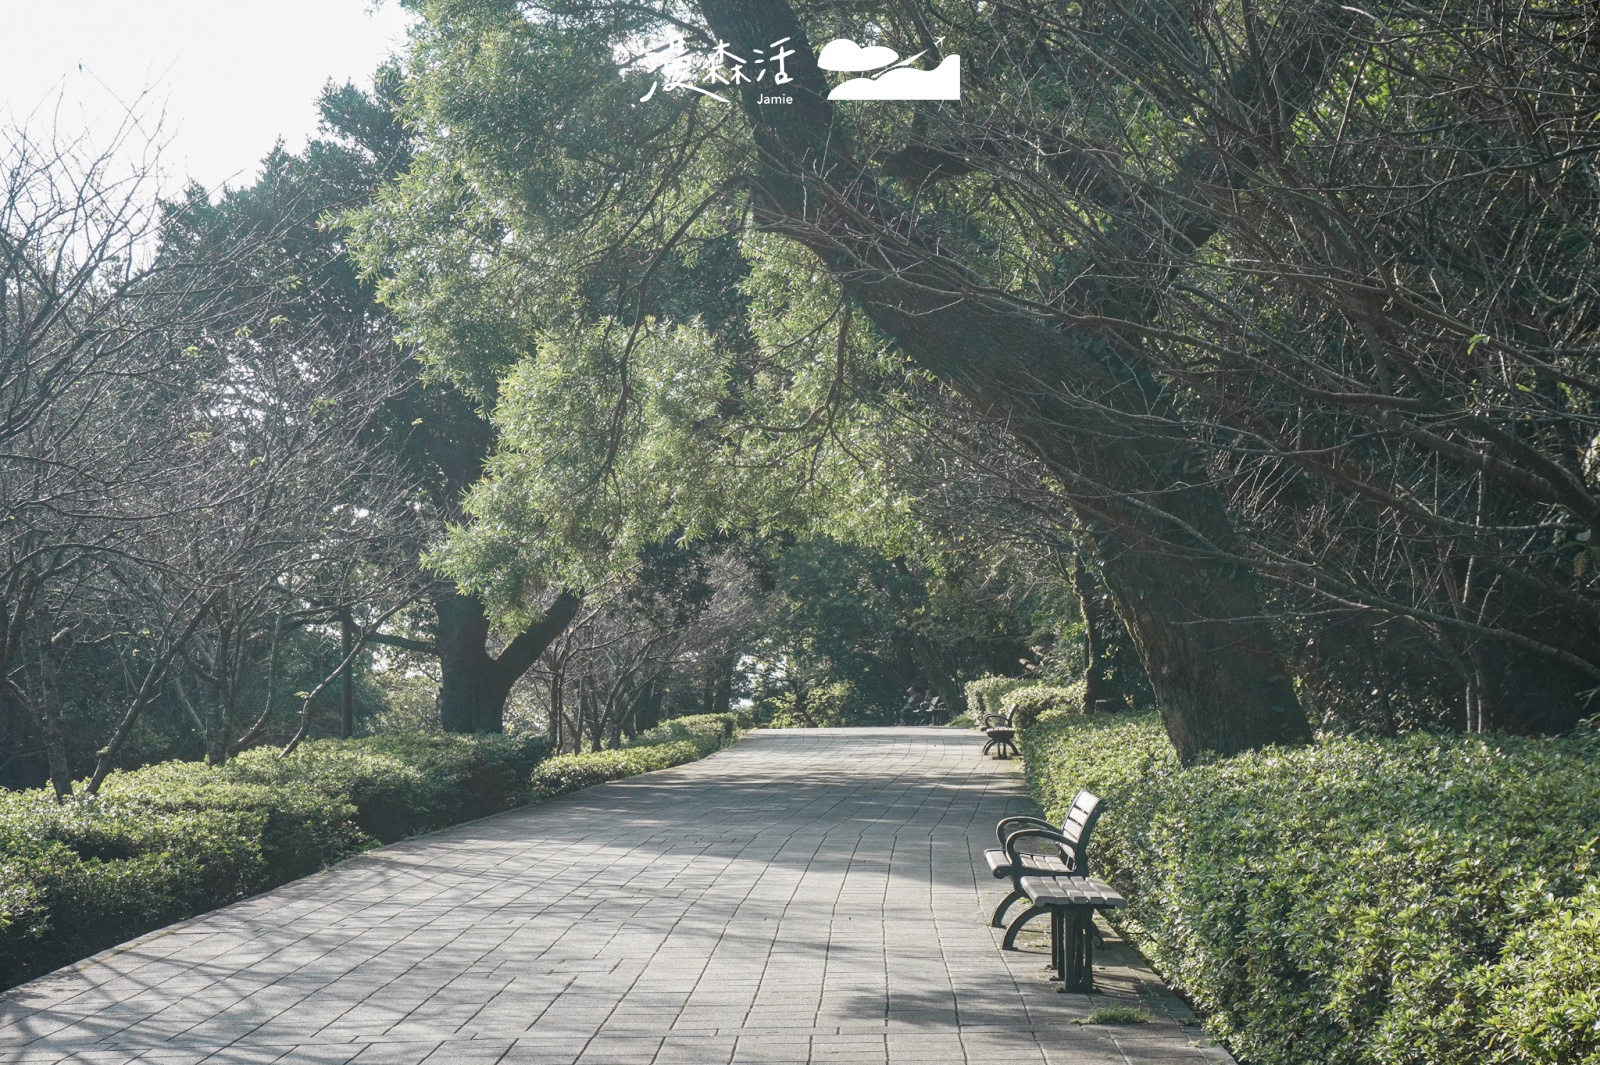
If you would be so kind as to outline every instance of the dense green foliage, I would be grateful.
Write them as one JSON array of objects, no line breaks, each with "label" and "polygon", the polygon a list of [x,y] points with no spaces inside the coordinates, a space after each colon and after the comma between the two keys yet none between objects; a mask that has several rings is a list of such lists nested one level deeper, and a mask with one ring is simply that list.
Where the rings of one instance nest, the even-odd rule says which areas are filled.
[{"label": "dense green foliage", "polygon": [[1002,712],[1001,701],[1007,693],[1028,683],[1026,678],[1012,677],[989,674],[967,682],[964,688],[967,710],[968,714],[977,715]]},{"label": "dense green foliage", "polygon": [[306,743],[288,758],[277,759],[270,749],[257,749],[219,768],[196,762],[171,762],[109,776],[99,796],[77,795],[61,804],[45,789],[0,794],[0,980],[6,987],[167,923],[228,903],[305,875],[378,843],[502,810],[528,800],[530,774],[548,750],[544,740],[415,735]]},{"label": "dense green foliage", "polygon": [[532,780],[533,793],[539,798],[552,797],[632,775],[687,763],[722,749],[737,737],[741,721],[739,715],[732,713],[712,713],[675,719],[642,733],[624,747],[561,755],[548,759],[535,770]]},{"label": "dense green foliage", "polygon": [[1039,720],[1048,720],[1058,716],[1081,715],[1085,708],[1084,684],[1067,686],[1031,685],[1015,688],[1000,700],[1003,710],[1014,715],[1013,722],[1020,729],[1032,728]]},{"label": "dense green foliage", "polygon": [[413,733],[375,736],[349,742],[321,741],[304,744],[285,760],[268,748],[246,753],[224,768],[227,776],[238,781],[289,789],[313,786],[356,806],[356,827],[382,842],[488,815],[526,801],[530,775],[548,754],[548,742],[538,737],[461,736],[441,734]]},{"label": "dense green foliage", "polygon": [[766,570],[771,586],[748,671],[756,721],[762,725],[805,727],[890,724],[897,719],[910,687],[940,695],[946,708],[957,707],[965,678],[1005,666],[1026,652],[1034,604],[1005,580],[991,580],[993,563],[976,552],[952,549],[911,558],[825,537],[797,539],[770,552]]},{"label": "dense green foliage", "polygon": [[1158,968],[1211,1015],[1210,1025],[1242,1058],[1262,1065],[1497,1062],[1573,1065],[1600,1061],[1600,880],[1596,880],[1594,811],[1600,808],[1600,748],[1594,740],[1412,735],[1400,738],[1341,737],[1293,751],[1268,750],[1180,770],[1157,718],[1149,713],[1057,717],[1022,735],[1030,782],[1040,804],[1059,817],[1082,786],[1102,795],[1109,807],[1097,830],[1092,861],[1130,895],[1129,927]]}]

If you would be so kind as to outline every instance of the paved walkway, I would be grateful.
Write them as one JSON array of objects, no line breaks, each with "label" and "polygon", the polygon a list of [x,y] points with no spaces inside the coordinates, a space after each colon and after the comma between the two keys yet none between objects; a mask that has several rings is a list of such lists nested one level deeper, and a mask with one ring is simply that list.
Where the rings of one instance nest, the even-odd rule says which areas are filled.
[{"label": "paved walkway", "polygon": [[[1097,996],[1057,994],[1045,978],[1042,938],[1023,951],[1003,953],[985,917],[1001,893],[999,882],[976,873],[998,817],[1027,808],[1014,764],[981,759],[973,733],[929,728],[759,732],[715,757],[391,846],[283,888],[137,940],[0,997],[0,1062],[303,1063],[314,1065],[585,1063],[1037,1063],[1083,1065],[1230,1061],[1204,1041],[1179,1003],[1123,948],[1102,949]],[[1160,1019],[1134,1026],[1075,1025],[1098,1005],[1140,1003]]]}]

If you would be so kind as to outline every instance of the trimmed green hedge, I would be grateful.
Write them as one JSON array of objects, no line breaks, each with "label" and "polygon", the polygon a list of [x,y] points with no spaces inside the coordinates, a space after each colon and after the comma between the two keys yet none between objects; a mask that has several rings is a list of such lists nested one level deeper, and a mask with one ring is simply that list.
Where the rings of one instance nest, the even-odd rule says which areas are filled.
[{"label": "trimmed green hedge", "polygon": [[172,762],[108,776],[99,796],[77,796],[60,805],[46,789],[0,793],[0,985],[11,986],[142,933],[287,882],[379,843],[501,810],[528,801],[531,771],[549,750],[544,740],[428,735],[309,742],[281,761],[272,750],[251,751],[223,767]]},{"label": "trimmed green hedge", "polygon": [[1006,693],[1030,683],[1027,678],[1003,676],[990,674],[967,682],[964,688],[967,713],[978,719],[985,713],[1002,713],[1001,699]]},{"label": "trimmed green hedge", "polygon": [[1164,975],[1210,1015],[1209,1025],[1243,1059],[1261,1065],[1459,1065],[1597,1065],[1600,1061],[1600,880],[1595,865],[1600,797],[1600,745],[1592,738],[1554,739],[1412,735],[1398,739],[1331,737],[1311,748],[1260,752],[1180,770],[1155,714],[1109,714],[1049,719],[1021,736],[1033,793],[1052,816],[1061,816],[1079,787],[1090,788],[1109,802],[1091,851],[1098,873],[1109,875],[1129,895],[1128,928]]},{"label": "trimmed green hedge", "polygon": [[548,798],[624,777],[687,763],[721,749],[736,739],[742,722],[736,713],[696,715],[675,719],[641,734],[623,748],[560,755],[550,758],[534,771],[532,782],[535,797]]},{"label": "trimmed green hedge", "polygon": [[1017,729],[1033,728],[1036,722],[1060,716],[1083,715],[1086,689],[1082,682],[1071,686],[1030,685],[1011,690],[1002,701],[1005,712],[1014,714],[1013,722]]},{"label": "trimmed green hedge", "polygon": [[527,802],[531,796],[530,775],[550,754],[549,742],[541,737],[464,736],[435,733],[378,735],[353,741],[324,741],[302,744],[289,759],[279,759],[270,747],[246,752],[227,765],[226,772],[240,782],[297,787],[311,780],[326,794],[342,798],[356,805],[356,823],[362,831],[384,843],[422,832],[484,816]]}]

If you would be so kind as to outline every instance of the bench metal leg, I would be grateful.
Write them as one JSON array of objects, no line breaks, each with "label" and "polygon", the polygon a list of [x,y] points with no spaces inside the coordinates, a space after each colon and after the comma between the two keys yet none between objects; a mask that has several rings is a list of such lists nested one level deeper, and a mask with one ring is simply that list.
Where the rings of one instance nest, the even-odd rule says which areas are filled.
[{"label": "bench metal leg", "polygon": [[1024,925],[1034,917],[1046,912],[1048,907],[1033,905],[1026,910],[1010,923],[1003,941],[1003,949],[1015,949],[1015,941],[1018,934]]},{"label": "bench metal leg", "polygon": [[1064,910],[1059,907],[1051,907],[1050,912],[1050,968],[1052,972],[1052,979],[1061,980],[1066,966],[1062,953],[1062,946],[1067,938],[1064,926]]},{"label": "bench metal leg", "polygon": [[981,755],[986,755],[994,751],[999,760],[1006,760],[1021,753],[1012,740],[999,737],[990,737],[982,749]]},{"label": "bench metal leg", "polygon": [[1061,991],[1073,993],[1091,993],[1093,989],[1093,947],[1095,932],[1092,906],[1061,906],[1051,907],[1052,929],[1052,965],[1062,983]]},{"label": "bench metal leg", "polygon": [[991,926],[998,927],[1003,927],[1003,915],[1012,903],[1026,897],[1020,890],[1012,890],[999,904],[995,910],[991,920]]}]

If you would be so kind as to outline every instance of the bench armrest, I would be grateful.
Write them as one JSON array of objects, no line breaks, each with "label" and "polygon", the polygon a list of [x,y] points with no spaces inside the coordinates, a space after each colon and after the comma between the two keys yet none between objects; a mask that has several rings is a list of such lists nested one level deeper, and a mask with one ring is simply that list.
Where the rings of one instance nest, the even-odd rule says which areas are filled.
[{"label": "bench armrest", "polygon": [[1028,825],[1051,829],[1058,828],[1054,823],[1041,818],[1025,815],[1013,815],[1002,819],[997,823],[996,832],[997,839],[1004,848],[1007,834],[1008,826],[1017,825]]},{"label": "bench armrest", "polygon": [[1048,840],[1060,844],[1063,850],[1063,858],[1071,867],[1076,865],[1077,846],[1053,826],[1049,828],[1024,828],[1009,834],[1003,839],[1003,845],[1013,869],[1022,866],[1017,846],[1019,840],[1031,838]]}]

